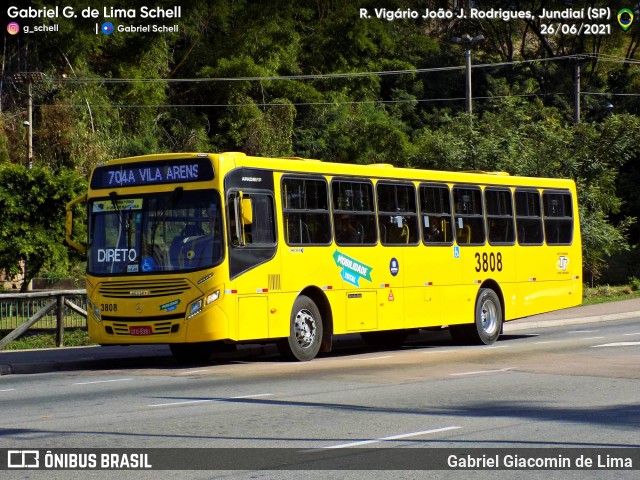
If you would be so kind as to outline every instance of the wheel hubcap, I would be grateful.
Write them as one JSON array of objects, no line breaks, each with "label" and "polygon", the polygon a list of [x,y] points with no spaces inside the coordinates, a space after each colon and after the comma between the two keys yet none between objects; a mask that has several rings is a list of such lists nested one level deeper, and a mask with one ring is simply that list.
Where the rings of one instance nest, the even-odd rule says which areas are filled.
[{"label": "wheel hubcap", "polygon": [[297,312],[294,324],[294,331],[297,342],[303,348],[308,348],[313,344],[316,336],[316,322],[312,314],[308,310],[304,309]]},{"label": "wheel hubcap", "polygon": [[489,300],[485,300],[482,305],[481,313],[481,317],[482,329],[488,334],[492,334],[496,331],[498,324],[498,317],[497,310],[496,306],[493,301]]}]

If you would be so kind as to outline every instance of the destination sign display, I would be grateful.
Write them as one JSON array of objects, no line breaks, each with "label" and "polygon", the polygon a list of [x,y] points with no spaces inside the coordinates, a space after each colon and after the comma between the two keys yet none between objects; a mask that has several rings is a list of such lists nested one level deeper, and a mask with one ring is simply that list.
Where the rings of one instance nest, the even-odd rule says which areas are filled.
[{"label": "destination sign display", "polygon": [[214,175],[212,166],[208,158],[196,158],[186,160],[174,161],[144,162],[128,164],[108,165],[96,168],[91,180],[91,188],[95,189],[128,187],[159,184],[171,184],[212,180]]}]

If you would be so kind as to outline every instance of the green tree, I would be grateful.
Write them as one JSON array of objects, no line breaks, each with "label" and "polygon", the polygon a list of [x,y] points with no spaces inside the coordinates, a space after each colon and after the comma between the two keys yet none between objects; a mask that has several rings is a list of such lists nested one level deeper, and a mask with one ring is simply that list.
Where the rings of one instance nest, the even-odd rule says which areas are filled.
[{"label": "green tree", "polygon": [[26,262],[26,270],[22,290],[26,289],[30,281],[43,269],[51,271],[64,271],[69,269],[69,248],[65,243],[65,204],[86,190],[86,182],[79,174],[72,170],[64,169],[54,173],[51,169],[36,167],[30,170],[20,165],[0,165],[0,269],[13,278],[21,272],[21,261]]}]

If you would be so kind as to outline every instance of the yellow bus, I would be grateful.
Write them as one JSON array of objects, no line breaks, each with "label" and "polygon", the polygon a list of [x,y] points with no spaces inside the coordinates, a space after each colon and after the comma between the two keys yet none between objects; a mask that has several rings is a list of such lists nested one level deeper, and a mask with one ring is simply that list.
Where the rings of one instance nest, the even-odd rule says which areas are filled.
[{"label": "yellow bus", "polygon": [[[97,166],[92,172],[87,194],[67,205],[67,241],[87,254],[88,329],[91,340],[99,345],[167,343],[179,361],[205,361],[216,347],[241,343],[276,343],[285,358],[302,361],[313,359],[320,352],[330,351],[334,335],[360,333],[367,344],[399,346],[410,332],[447,325],[455,341],[492,345],[501,334],[504,321],[581,304],[581,244],[576,189],[572,180],[510,176],[500,172],[451,172],[396,168],[388,164],[352,165],[297,158],[262,158],[233,152],[216,154],[160,154],[113,160]],[[88,216],[88,245],[73,241],[73,207],[86,200]]]}]

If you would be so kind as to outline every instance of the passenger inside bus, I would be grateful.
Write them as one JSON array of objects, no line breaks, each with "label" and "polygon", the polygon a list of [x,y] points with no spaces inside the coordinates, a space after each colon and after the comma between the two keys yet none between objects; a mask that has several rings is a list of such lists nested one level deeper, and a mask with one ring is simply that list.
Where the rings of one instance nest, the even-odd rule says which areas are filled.
[{"label": "passenger inside bus", "polygon": [[425,234],[426,241],[431,243],[444,242],[444,237],[443,233],[440,227],[440,222],[437,217],[429,217],[428,220],[429,224],[427,232]]},{"label": "passenger inside bus", "polygon": [[347,214],[339,214],[335,219],[335,232],[336,242],[345,244],[362,243],[363,239],[363,230],[361,226],[353,224],[354,217]]}]

